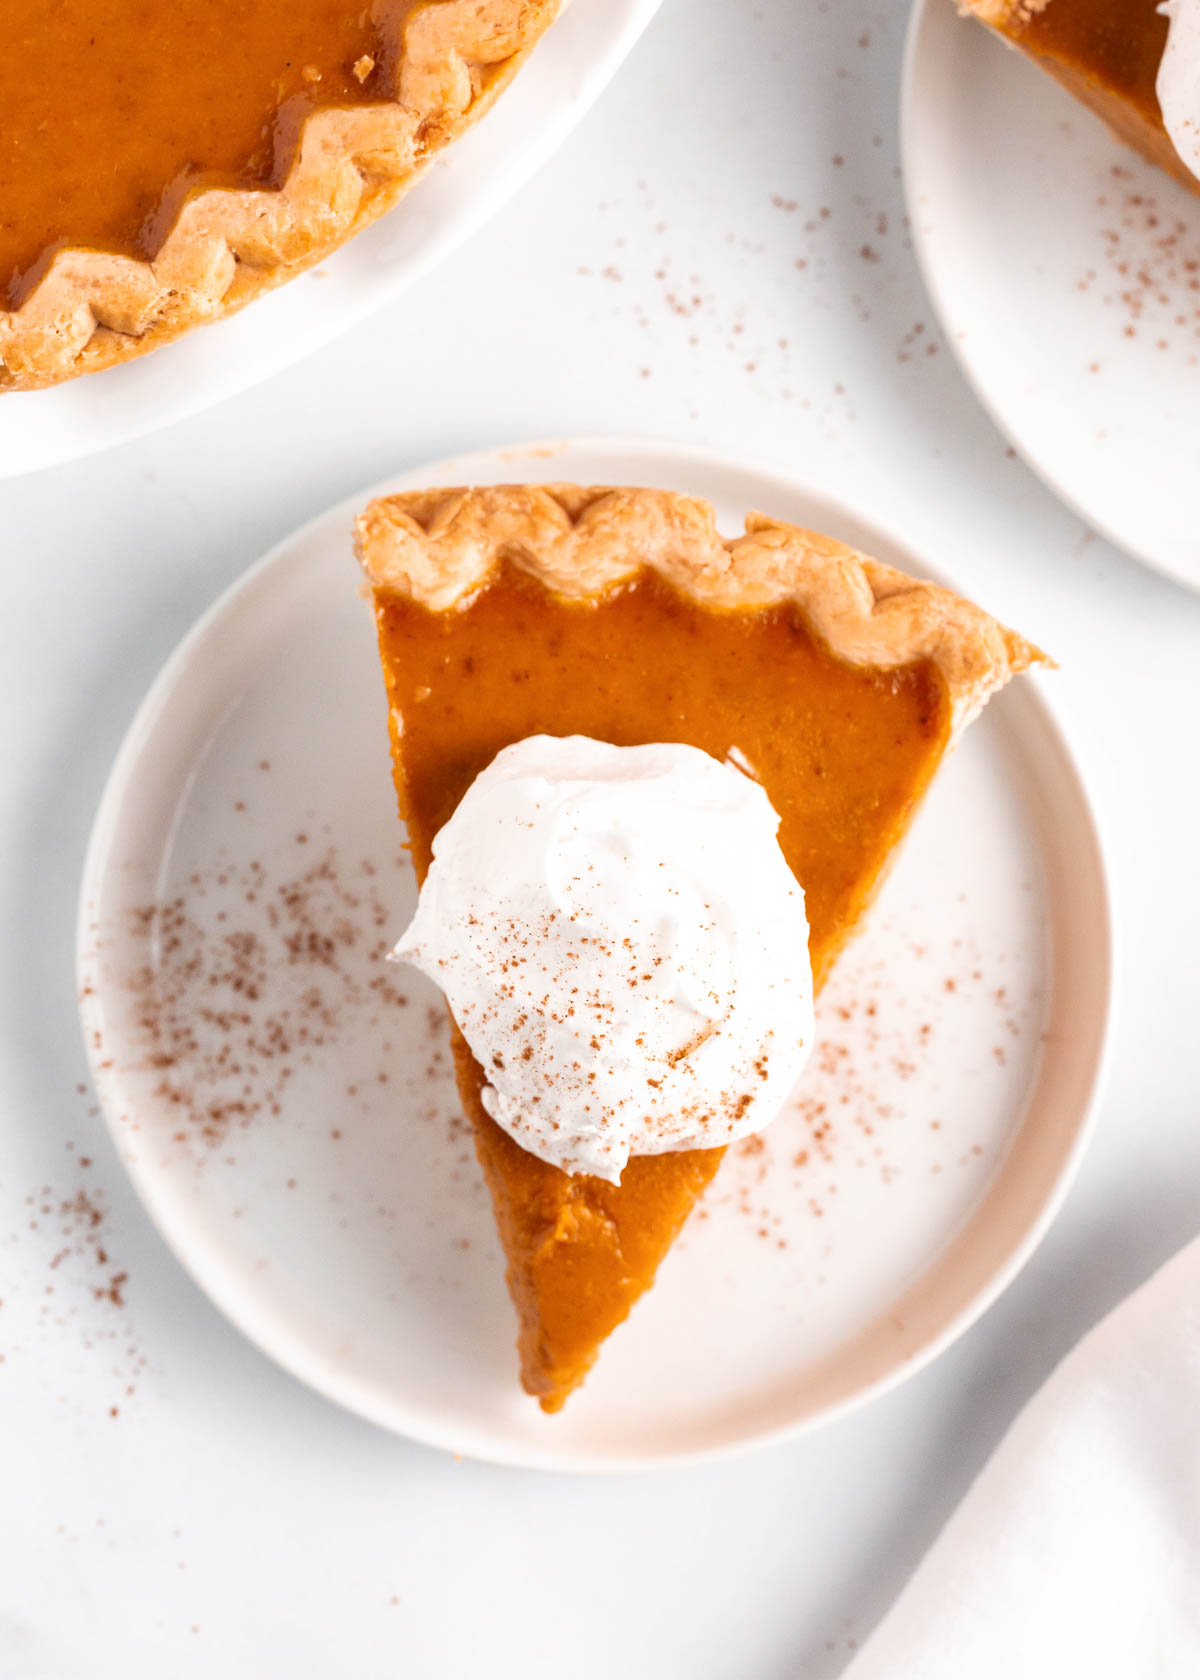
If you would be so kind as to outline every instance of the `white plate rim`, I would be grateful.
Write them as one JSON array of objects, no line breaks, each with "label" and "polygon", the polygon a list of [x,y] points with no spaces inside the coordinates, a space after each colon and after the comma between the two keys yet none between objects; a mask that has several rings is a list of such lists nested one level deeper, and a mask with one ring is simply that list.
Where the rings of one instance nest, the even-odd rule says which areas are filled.
[{"label": "white plate rim", "polygon": [[[925,286],[957,364],[975,396],[999,432],[1047,488],[1085,524],[1119,549],[1163,576],[1192,591],[1200,591],[1200,571],[1187,568],[1137,542],[1136,538],[1100,517],[1054,476],[1050,467],[1027,448],[1017,423],[998,405],[984,376],[969,354],[951,294],[945,285],[934,239],[924,225],[920,207],[923,191],[922,150],[915,140],[918,85],[923,68],[923,34],[930,21],[943,6],[950,12],[950,0],[914,0],[906,31],[902,60],[899,123],[902,175],[906,209],[915,257]],[[952,16],[950,21],[966,26],[968,19]]]},{"label": "white plate rim", "polygon": [[145,746],[152,739],[158,714],[195,652],[245,594],[267,586],[288,563],[291,549],[338,520],[349,534],[354,516],[370,498],[422,482],[485,482],[525,459],[532,468],[577,452],[591,457],[646,458],[659,481],[671,471],[680,481],[698,469],[746,474],[758,480],[766,496],[799,494],[828,508],[833,529],[872,528],[919,576],[933,569],[918,553],[874,517],[799,479],[706,447],[615,435],[502,445],[413,467],[352,494],[285,536],[218,595],[173,649],[138,707],[116,753],[90,832],[79,889],[76,935],[76,976],[84,1044],[96,1096],[116,1152],[157,1232],[193,1282],[253,1346],[323,1397],[390,1432],[452,1454],[513,1468],[592,1474],[645,1472],[720,1459],[804,1435],[856,1411],[924,1369],[971,1327],[1012,1283],[1039,1245],[1062,1207],[1094,1133],[1110,1062],[1116,994],[1118,934],[1101,831],[1066,734],[1045,695],[1032,682],[1023,686],[1023,700],[1072,783],[1071,791],[1092,850],[1099,946],[1105,955],[1095,1022],[1095,1052],[1072,1138],[1042,1199],[992,1278],[919,1349],[862,1389],[784,1425],[698,1449],[631,1456],[599,1456],[501,1443],[490,1432],[467,1438],[461,1430],[443,1430],[424,1413],[401,1420],[403,1406],[378,1404],[371,1390],[330,1380],[324,1363],[308,1352],[302,1339],[259,1320],[232,1289],[208,1274],[171,1227],[158,1203],[154,1175],[125,1145],[116,1077],[97,1048],[103,1017],[91,918],[119,811]]}]

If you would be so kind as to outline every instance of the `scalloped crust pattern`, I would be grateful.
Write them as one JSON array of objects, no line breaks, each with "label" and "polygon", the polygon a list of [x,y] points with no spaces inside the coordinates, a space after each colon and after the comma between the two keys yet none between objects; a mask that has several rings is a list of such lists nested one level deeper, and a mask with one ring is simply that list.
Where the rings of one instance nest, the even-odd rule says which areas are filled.
[{"label": "scalloped crust pattern", "polygon": [[170,341],[196,325],[229,314],[323,259],[400,200],[432,160],[486,111],[557,16],[563,0],[426,0],[404,22],[396,100],[314,111],[304,125],[287,179],[278,189],[207,189],[188,200],[152,261],[68,246],[57,253],[33,291],[15,311],[0,310],[0,390],[39,388],[123,361]]},{"label": "scalloped crust pattern", "polygon": [[954,738],[973,719],[990,695],[1030,665],[1048,662],[1042,651],[971,603],[938,585],[914,579],[833,539],[753,512],[746,517],[744,536],[722,538],[710,503],[702,500],[651,489],[545,485],[416,491],[374,500],[356,522],[357,550],[372,588],[410,597],[435,612],[448,612],[471,598],[497,564],[509,560],[559,596],[577,600],[599,595],[649,566],[679,591],[712,610],[752,610],[794,601],[834,656],[848,663],[887,670],[926,659],[936,663],[947,685]]}]

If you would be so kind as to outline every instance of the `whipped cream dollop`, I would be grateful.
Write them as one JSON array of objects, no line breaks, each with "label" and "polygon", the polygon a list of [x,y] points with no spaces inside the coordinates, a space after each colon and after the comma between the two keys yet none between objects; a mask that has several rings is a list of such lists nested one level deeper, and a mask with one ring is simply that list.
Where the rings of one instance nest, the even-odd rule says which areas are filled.
[{"label": "whipped cream dollop", "polygon": [[415,917],[394,951],[442,987],[455,1020],[490,1081],[482,1095],[486,1111],[526,1150],[561,1169],[618,1182],[629,1156],[725,1145],[767,1125],[784,1104],[810,1052],[814,1035],[813,990],[803,892],[778,849],[778,817],[761,787],[739,769],[683,744],[619,747],[582,737],[535,737],[506,748],[476,780],[437,837]]},{"label": "whipped cream dollop", "polygon": [[1168,38],[1158,72],[1156,90],[1166,131],[1181,160],[1194,175],[1200,178],[1200,0],[1165,0],[1158,10],[1169,19]]}]

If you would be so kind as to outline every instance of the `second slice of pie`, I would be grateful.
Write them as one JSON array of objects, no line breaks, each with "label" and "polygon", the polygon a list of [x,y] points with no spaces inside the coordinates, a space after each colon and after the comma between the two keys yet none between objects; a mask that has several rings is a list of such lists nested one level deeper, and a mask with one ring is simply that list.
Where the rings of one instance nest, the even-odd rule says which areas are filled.
[{"label": "second slice of pie", "polygon": [[[429,871],[435,838],[496,754],[533,737],[580,737],[618,747],[680,743],[753,776],[779,816],[778,845],[806,900],[813,985],[819,988],[841,948],[855,931],[941,760],[989,696],[1042,654],[971,603],[811,532],[752,514],[738,539],[720,536],[709,504],[667,492],[554,485],[414,492],[375,501],[358,520],[358,549],[371,586],[389,706],[395,784],[419,879]],[[488,1113],[489,1076],[451,1020],[459,1088],[493,1200],[518,1319],[521,1381],[547,1411],[557,1410],[585,1376],[604,1341],[644,1291],[721,1160],[721,1147],[632,1155],[616,1183],[586,1172],[567,1172],[525,1148]]]},{"label": "second slice of pie", "polygon": [[1032,60],[1105,121],[1118,138],[1191,189],[1200,193],[1200,109],[1193,104],[1196,89],[1197,15],[1195,0],[1174,0],[1165,8],[1156,0],[959,0],[959,5]]}]

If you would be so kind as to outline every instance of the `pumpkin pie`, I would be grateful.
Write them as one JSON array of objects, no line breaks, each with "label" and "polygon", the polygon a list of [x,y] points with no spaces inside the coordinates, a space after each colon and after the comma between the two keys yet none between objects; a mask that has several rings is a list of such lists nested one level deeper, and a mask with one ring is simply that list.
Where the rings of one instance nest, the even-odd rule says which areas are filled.
[{"label": "pumpkin pie", "polygon": [[121,362],[239,307],[316,263],[397,202],[427,165],[487,109],[553,21],[562,0],[375,0],[373,7],[341,0],[240,0],[236,6],[192,0],[4,0],[0,99],[0,389],[30,389]]},{"label": "pumpkin pie", "polygon": [[[389,710],[395,787],[419,879],[429,870],[433,841],[475,779],[503,747],[537,734],[582,735],[620,746],[679,741],[752,769],[780,817],[779,846],[805,893],[814,981],[818,987],[860,921],[940,762],[991,693],[1043,655],[978,608],[940,587],[915,580],[826,537],[753,514],[736,540],[721,537],[708,503],[655,490],[550,486],[416,491],[373,501],[357,522],[358,550],[371,587]],[[459,1088],[494,1204],[518,1320],[521,1381],[547,1412],[557,1410],[585,1376],[602,1344],[644,1291],[722,1159],[721,1148],[631,1157],[619,1183],[564,1172],[523,1149],[488,1116],[481,1098],[488,1077],[451,1021]]]},{"label": "pumpkin pie", "polygon": [[1168,36],[1168,20],[1159,9],[1159,0],[961,0],[959,5],[1033,60],[1108,124],[1118,138],[1193,190],[1200,193],[1200,181],[1180,156],[1164,124],[1157,88],[1158,77]]}]

